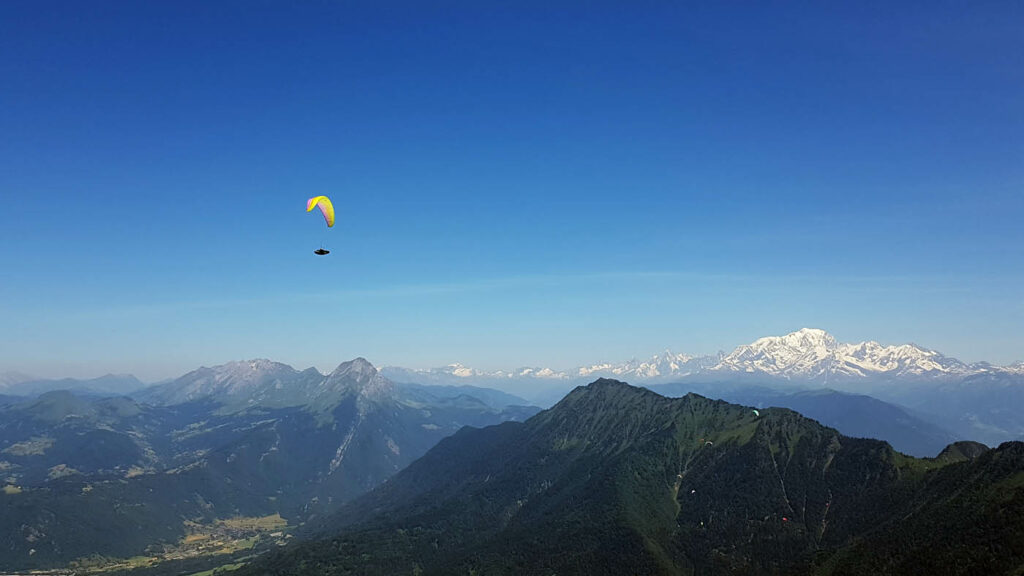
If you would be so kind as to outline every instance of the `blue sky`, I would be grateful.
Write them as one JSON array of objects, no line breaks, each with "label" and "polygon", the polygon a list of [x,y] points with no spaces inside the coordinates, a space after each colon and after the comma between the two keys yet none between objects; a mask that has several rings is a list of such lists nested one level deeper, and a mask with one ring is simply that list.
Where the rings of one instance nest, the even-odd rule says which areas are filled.
[{"label": "blue sky", "polygon": [[[49,377],[131,372],[147,380],[174,376],[197,366],[256,356],[325,369],[360,354],[375,363],[425,367],[458,361],[484,369],[544,364],[558,368],[674,350],[703,354],[805,326],[825,328],[844,341],[916,342],[962,359],[1007,363],[1024,357],[1024,6],[1019,3],[764,3],[463,3],[287,2],[63,3],[28,1],[0,5],[0,368]],[[329,231],[304,209],[306,198],[321,193],[335,200],[339,223]],[[333,251],[327,258],[311,255],[322,241]]]}]

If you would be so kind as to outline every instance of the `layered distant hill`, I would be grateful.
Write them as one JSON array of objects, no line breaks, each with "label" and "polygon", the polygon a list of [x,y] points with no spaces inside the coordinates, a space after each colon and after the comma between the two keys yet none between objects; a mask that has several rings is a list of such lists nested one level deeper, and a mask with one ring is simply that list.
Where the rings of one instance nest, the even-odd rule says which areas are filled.
[{"label": "layered distant hill", "polygon": [[1018,574],[1024,558],[1024,443],[1007,443],[995,450],[971,443],[954,444],[933,460],[902,457],[883,441],[849,438],[786,409],[755,410],[693,395],[672,399],[615,381],[601,380],[577,389],[552,408],[522,423],[511,422],[479,430],[466,429],[447,439],[377,489],[347,505],[321,525],[321,538],[259,560],[239,574],[401,574],[578,575],[805,574]]},{"label": "layered distant hill", "polygon": [[426,452],[440,440],[465,426],[483,426],[531,416],[538,408],[501,403],[519,399],[495,393],[478,400],[465,389],[395,386],[362,358],[343,363],[326,376],[312,369],[302,371],[262,359],[195,370],[178,379],[138,392],[136,399],[83,397],[63,390],[31,398],[9,398],[0,408],[0,539],[0,569],[57,566],[87,555],[131,557],[153,548],[178,544],[190,523],[207,524],[222,518],[279,514],[294,525],[328,511],[376,486]]},{"label": "layered distant hill", "polygon": [[83,380],[70,378],[56,379],[37,379],[23,374],[12,372],[0,373],[0,395],[23,396],[37,395],[56,390],[68,390],[99,395],[125,395],[143,388],[146,385],[130,374],[110,374],[96,378]]}]

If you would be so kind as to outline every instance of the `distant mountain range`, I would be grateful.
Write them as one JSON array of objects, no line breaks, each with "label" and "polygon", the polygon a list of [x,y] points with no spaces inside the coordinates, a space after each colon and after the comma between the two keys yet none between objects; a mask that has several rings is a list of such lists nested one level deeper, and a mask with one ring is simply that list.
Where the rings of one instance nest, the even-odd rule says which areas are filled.
[{"label": "distant mountain range", "polygon": [[[786,335],[761,338],[725,354],[695,356],[667,351],[647,359],[616,363],[599,363],[561,371],[548,368],[524,368],[506,371],[483,371],[456,364],[424,371],[390,366],[380,369],[380,377],[402,384],[407,392],[412,384],[457,388],[471,386],[478,399],[489,388],[524,397],[521,403],[551,406],[573,387],[600,377],[619,378],[647,386],[683,383],[710,396],[729,399],[715,390],[733,390],[739,385],[773,389],[780,399],[801,391],[828,389],[869,396],[896,406],[907,414],[906,424],[923,432],[908,442],[885,437],[918,455],[935,448],[941,435],[925,428],[947,431],[952,437],[975,440],[994,446],[1006,440],[1024,439],[1024,418],[1017,406],[1024,405],[1024,362],[999,367],[984,362],[968,364],[914,344],[884,346],[876,342],[841,343],[824,330],[805,328]],[[91,380],[37,380],[10,372],[0,379],[0,395],[31,395],[61,388],[103,395],[132,393],[134,397],[146,403],[167,404],[208,396],[235,408],[250,404],[285,407],[303,403],[307,397],[327,401],[339,392],[325,375],[312,368],[301,371],[271,360],[254,360],[195,370],[177,379],[141,390],[141,383],[132,376],[108,376]],[[855,433],[840,422],[833,422],[846,433]]]},{"label": "distant mountain range", "polygon": [[[604,362],[563,370],[549,368],[525,367],[512,370],[483,371],[457,363],[437,368],[421,369],[387,366],[380,368],[381,375],[395,382],[450,385],[463,385],[473,382],[490,385],[522,384],[534,382],[562,382],[573,385],[602,377],[624,378],[636,383],[663,383],[696,376],[713,379],[739,375],[753,375],[804,383],[813,382],[830,385],[871,380],[922,380],[987,375],[1024,377],[1024,360],[1005,366],[995,366],[986,362],[968,364],[915,344],[883,346],[877,342],[841,343],[823,329],[804,328],[786,335],[764,337],[726,353],[711,355],[692,355],[667,351],[643,360],[634,359],[618,363]],[[0,373],[0,393],[11,395],[36,394],[56,389],[80,389],[123,394],[146,387],[132,375],[108,375],[90,380],[62,379],[41,380],[15,372]],[[218,368],[221,378],[244,382],[254,370],[271,379],[278,378],[282,384],[300,379],[301,373],[314,378],[316,370],[311,368],[300,372],[285,365],[267,360],[228,363]],[[202,394],[205,389],[217,389],[219,394],[231,394],[230,385],[225,388],[209,380],[211,367],[190,373],[195,384],[181,394]],[[181,382],[179,377],[166,383]]]},{"label": "distant mountain range", "polygon": [[261,559],[238,572],[239,576],[262,574],[315,576],[332,574],[515,575],[585,574],[602,575],[782,574],[835,576],[861,574],[1017,574],[1024,561],[1024,489],[1024,443],[1008,443],[992,451],[974,443],[954,443],[935,459],[908,459],[880,441],[849,438],[787,409],[755,410],[691,394],[674,400],[617,381],[601,380],[573,391],[558,404],[523,423],[512,422],[477,430],[465,429],[443,441],[389,481],[318,524],[320,531],[306,542]]},{"label": "distant mountain range", "polygon": [[999,367],[984,363],[968,364],[914,344],[884,346],[872,340],[853,344],[839,342],[830,334],[821,329],[804,328],[786,335],[761,338],[748,345],[742,345],[727,354],[696,356],[665,351],[646,360],[633,360],[617,363],[601,363],[564,370],[545,368],[523,368],[505,371],[481,371],[457,363],[439,368],[413,370],[399,367],[383,367],[382,372],[397,381],[448,383],[472,381],[493,383],[538,380],[576,382],[599,377],[615,377],[637,382],[665,382],[698,375],[720,378],[736,374],[749,374],[800,381],[838,382],[862,379],[953,377],[993,373],[1024,376],[1024,362]]},{"label": "distant mountain range", "polygon": [[101,395],[126,395],[145,387],[145,384],[130,374],[112,374],[90,379],[75,379],[71,378],[55,379],[37,379],[30,376],[14,372],[6,372],[0,375],[0,394],[16,396],[28,396],[37,395],[57,390],[70,390]]}]

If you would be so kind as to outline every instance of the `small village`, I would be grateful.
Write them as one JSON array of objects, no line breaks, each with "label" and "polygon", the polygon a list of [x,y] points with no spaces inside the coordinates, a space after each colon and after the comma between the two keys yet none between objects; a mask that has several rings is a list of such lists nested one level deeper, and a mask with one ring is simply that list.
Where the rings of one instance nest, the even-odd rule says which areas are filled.
[{"label": "small village", "polygon": [[227,519],[219,519],[209,525],[190,521],[184,522],[186,534],[179,543],[151,550],[151,554],[124,559],[115,559],[100,557],[80,559],[72,563],[69,569],[62,570],[27,572],[32,576],[63,576],[89,574],[99,574],[150,567],[164,562],[209,556],[225,556],[248,550],[253,550],[285,545],[292,537],[288,530],[287,521],[278,514],[261,517],[239,517]]}]

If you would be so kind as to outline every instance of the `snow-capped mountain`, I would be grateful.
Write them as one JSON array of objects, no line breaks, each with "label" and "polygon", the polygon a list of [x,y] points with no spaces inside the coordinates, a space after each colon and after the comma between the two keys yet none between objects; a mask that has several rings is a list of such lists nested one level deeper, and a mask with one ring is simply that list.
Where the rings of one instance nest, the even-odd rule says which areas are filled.
[{"label": "snow-capped mountain", "polygon": [[669,377],[679,377],[700,372],[716,365],[720,361],[720,356],[695,356],[679,353],[675,353],[667,350],[660,354],[653,355],[649,360],[639,360],[635,359],[619,364],[604,363],[581,367],[571,372],[575,376],[585,378],[592,377],[613,376],[623,378],[631,378],[637,380],[648,380]]},{"label": "snow-capped mountain", "polygon": [[644,360],[634,359],[618,363],[605,362],[564,370],[545,368],[527,367],[510,370],[483,371],[457,363],[438,368],[422,369],[410,369],[390,366],[382,368],[383,372],[395,381],[451,384],[460,381],[476,381],[497,384],[504,382],[528,380],[572,383],[592,380],[602,377],[611,377],[633,381],[645,381],[655,379],[678,377],[697,373],[715,366],[722,356],[694,356],[666,351]]},{"label": "snow-capped mountain", "polygon": [[393,366],[382,367],[381,372],[390,379],[399,382],[414,382],[424,384],[456,384],[468,381],[495,382],[523,380],[549,380],[553,381],[568,380],[572,378],[572,374],[567,372],[553,370],[548,368],[524,367],[512,370],[503,370],[487,371],[468,367],[460,363],[454,363],[442,367],[423,369],[411,369]]},{"label": "snow-capped mountain", "polygon": [[1002,368],[1007,372],[1017,374],[1024,375],[1024,361],[1019,361]]},{"label": "snow-capped mountain", "polygon": [[713,371],[757,373],[786,378],[812,379],[840,377],[958,375],[967,374],[972,369],[956,359],[948,358],[937,352],[911,344],[884,346],[872,340],[855,344],[839,343],[831,334],[819,329],[805,328],[787,335],[761,338],[751,344],[738,347],[713,368]]}]

